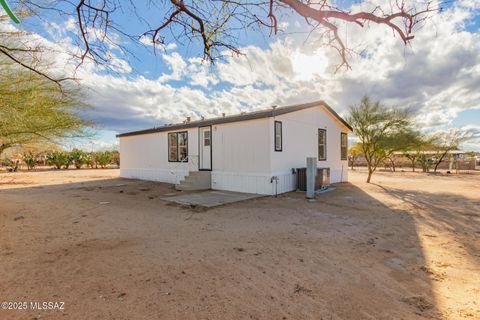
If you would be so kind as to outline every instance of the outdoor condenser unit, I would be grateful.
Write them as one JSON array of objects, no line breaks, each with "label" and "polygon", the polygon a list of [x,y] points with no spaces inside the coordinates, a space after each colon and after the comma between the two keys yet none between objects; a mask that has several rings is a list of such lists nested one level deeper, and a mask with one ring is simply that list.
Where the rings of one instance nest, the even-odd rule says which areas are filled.
[{"label": "outdoor condenser unit", "polygon": [[[315,180],[315,190],[319,190],[327,188],[330,184],[330,168],[317,168],[317,174]],[[296,169],[297,173],[297,189],[301,191],[306,191],[306,168],[298,168]]]}]

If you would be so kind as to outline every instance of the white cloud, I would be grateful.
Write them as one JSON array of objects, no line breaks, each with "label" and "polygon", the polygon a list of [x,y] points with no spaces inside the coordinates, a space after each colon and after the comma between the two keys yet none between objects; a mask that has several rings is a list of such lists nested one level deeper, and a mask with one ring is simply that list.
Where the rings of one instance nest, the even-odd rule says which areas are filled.
[{"label": "white cloud", "polygon": [[278,25],[278,29],[281,31],[285,31],[287,28],[288,30],[289,24],[290,26],[289,22],[285,21],[281,21]]},{"label": "white cloud", "polygon": [[313,80],[316,76],[320,76],[325,73],[325,71],[328,65],[328,60],[323,51],[321,50],[317,50],[311,55],[304,54],[300,52],[295,53],[292,60],[292,63],[295,76],[294,78],[295,80],[308,81]]},{"label": "white cloud", "polygon": [[153,46],[154,44],[151,37],[143,35],[143,36],[140,37],[139,42],[143,44],[144,45],[149,46]]},{"label": "white cloud", "polygon": [[175,50],[177,48],[177,44],[175,43],[170,43],[165,46],[165,50],[169,51],[170,50]]},{"label": "white cloud", "polygon": [[189,58],[189,64],[187,70],[186,76],[189,80],[191,85],[196,85],[201,86],[206,88],[210,85],[215,85],[219,83],[219,81],[217,77],[213,71],[213,66],[208,63],[200,58]]},{"label": "white cloud", "polygon": [[64,142],[63,146],[66,150],[70,151],[74,149],[80,149],[89,152],[98,151],[102,151],[119,150],[119,145],[118,141],[108,142],[101,139],[102,138],[94,137],[89,139],[75,140],[69,140]]},{"label": "white cloud", "polygon": [[172,72],[169,74],[164,74],[160,76],[158,80],[161,82],[164,82],[174,80],[180,80],[184,74],[187,68],[187,64],[182,57],[178,52],[174,52],[170,54],[163,54],[162,57],[169,67]]}]

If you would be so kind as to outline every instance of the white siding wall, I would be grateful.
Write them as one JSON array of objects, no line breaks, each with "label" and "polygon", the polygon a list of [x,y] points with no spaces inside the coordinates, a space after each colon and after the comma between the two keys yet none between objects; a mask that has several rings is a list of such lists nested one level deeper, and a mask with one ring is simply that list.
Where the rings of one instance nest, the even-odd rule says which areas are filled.
[{"label": "white siding wall", "polygon": [[198,128],[188,129],[188,153],[191,158],[188,163],[168,162],[168,132],[165,132],[120,138],[120,159],[121,163],[120,176],[127,178],[132,178],[172,183],[178,183],[190,171],[198,171],[198,158],[194,156],[198,155]]},{"label": "white siding wall", "polygon": [[212,138],[213,156],[212,187],[213,189],[255,193],[264,194],[272,194],[272,189],[270,169],[271,164],[270,157],[270,134],[269,136],[270,119],[259,119],[256,120],[217,125],[212,126]]},{"label": "white siding wall", "polygon": [[[296,176],[292,174],[291,168],[306,167],[306,157],[318,157],[318,128],[327,129],[327,160],[317,162],[318,167],[329,167],[331,171],[331,183],[347,181],[347,161],[340,160],[340,132],[349,132],[341,123],[321,107],[317,107],[290,113],[271,118],[216,125],[212,126],[212,189],[275,195],[275,184],[271,182],[271,176],[278,176],[277,192],[281,193],[296,190]],[[121,177],[151,180],[170,183],[178,183],[188,172],[198,170],[198,128],[188,129],[188,153],[191,158],[188,163],[168,162],[168,149],[167,132],[120,138]],[[274,120],[282,121],[283,135],[283,152],[274,152]]]},{"label": "white siding wall", "polygon": [[[293,168],[306,167],[306,157],[318,157],[318,129],[327,129],[327,160],[317,162],[317,166],[330,168],[332,183],[347,181],[347,170],[348,166],[346,160],[342,161],[340,151],[340,132],[348,133],[348,129],[338,122],[330,113],[325,111],[322,106],[303,110],[278,116],[270,121],[272,165],[272,175],[279,176],[278,189],[278,193],[294,190],[296,187],[296,177],[291,172]],[[283,139],[282,152],[274,152],[274,120],[282,121]]]}]

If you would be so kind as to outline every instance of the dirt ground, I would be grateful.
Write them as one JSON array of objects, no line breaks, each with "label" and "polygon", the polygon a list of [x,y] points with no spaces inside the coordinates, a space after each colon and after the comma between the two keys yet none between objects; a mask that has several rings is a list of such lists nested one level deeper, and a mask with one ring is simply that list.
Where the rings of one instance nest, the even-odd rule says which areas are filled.
[{"label": "dirt ground", "polygon": [[364,184],[365,172],[350,172],[350,182],[336,185],[335,190],[318,196],[316,203],[306,203],[303,193],[293,192],[277,198],[266,197],[208,210],[185,208],[168,204],[159,198],[175,192],[171,185],[118,178],[119,170],[71,170],[32,173],[0,174],[0,301],[31,302],[64,302],[64,310],[0,310],[1,319],[480,319],[480,174],[428,176],[421,173],[378,173],[373,178],[373,184]]}]

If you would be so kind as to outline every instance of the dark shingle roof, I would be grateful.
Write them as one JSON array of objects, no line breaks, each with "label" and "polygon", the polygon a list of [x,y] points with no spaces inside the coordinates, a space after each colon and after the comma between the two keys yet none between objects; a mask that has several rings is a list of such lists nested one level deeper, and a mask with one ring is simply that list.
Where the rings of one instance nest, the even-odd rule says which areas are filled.
[{"label": "dark shingle roof", "polygon": [[173,131],[204,126],[251,120],[272,117],[318,106],[322,106],[350,130],[353,131],[350,125],[341,117],[328,105],[323,101],[316,101],[314,102],[273,108],[247,113],[245,113],[229,116],[193,121],[189,122],[163,126],[149,129],[118,134],[117,137],[125,137],[146,134],[156,133],[160,132]]}]

